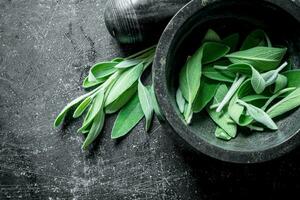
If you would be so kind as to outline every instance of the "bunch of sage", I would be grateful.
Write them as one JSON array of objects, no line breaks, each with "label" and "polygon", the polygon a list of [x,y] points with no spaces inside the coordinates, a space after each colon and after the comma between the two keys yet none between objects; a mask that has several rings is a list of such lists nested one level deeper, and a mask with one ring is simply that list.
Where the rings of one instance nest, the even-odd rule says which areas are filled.
[{"label": "bunch of sage", "polygon": [[300,106],[300,70],[286,70],[287,62],[283,62],[287,48],[277,47],[273,46],[268,36],[265,31],[259,29],[252,31],[240,44],[240,33],[234,33],[222,39],[214,30],[209,29],[202,40],[200,47],[195,53],[188,57],[179,74],[179,86],[176,93],[176,99],[179,110],[187,124],[191,124],[193,114],[201,111],[205,109],[217,126],[215,133],[215,137],[225,140],[229,140],[237,136],[237,127],[246,127],[252,130],[258,131],[262,131],[266,128],[273,130],[279,129],[273,119],[299,106]]},{"label": "bunch of sage", "polygon": [[62,124],[67,114],[74,108],[73,118],[77,118],[85,114],[82,126],[78,131],[87,136],[81,148],[85,149],[97,138],[103,128],[106,114],[119,113],[115,121],[111,134],[111,139],[117,139],[129,133],[131,129],[135,127],[144,116],[146,120],[145,125],[146,132],[150,127],[154,112],[161,119],[163,119],[154,92],[153,85],[146,86],[141,82],[141,77],[146,68],[152,64],[155,51],[155,46],[151,47],[126,58],[116,58],[110,61],[102,62],[98,63],[91,67],[88,75],[83,82],[83,87],[87,89],[92,89],[91,91],[77,98],[68,104],[60,113],[57,117],[53,125],[57,127]]}]

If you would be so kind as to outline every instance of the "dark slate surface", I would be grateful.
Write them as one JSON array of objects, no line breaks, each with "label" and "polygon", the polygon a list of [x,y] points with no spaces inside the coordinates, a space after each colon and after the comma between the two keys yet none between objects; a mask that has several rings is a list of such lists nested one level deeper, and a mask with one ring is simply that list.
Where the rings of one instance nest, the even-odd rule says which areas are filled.
[{"label": "dark slate surface", "polygon": [[82,80],[91,64],[97,61],[108,59],[131,52],[133,47],[120,48],[106,31],[102,17],[105,0],[91,1],[40,1],[18,0],[14,1],[0,0],[0,148],[0,199],[195,199],[222,199],[226,197],[233,199],[251,199],[261,197],[272,199],[283,196],[287,199],[292,195],[300,195],[300,170],[298,162],[300,154],[299,149],[284,157],[275,161],[257,165],[234,165],[221,162],[180,149],[171,140],[156,120],[149,135],[144,132],[142,123],[138,125],[130,135],[117,143],[110,140],[110,132],[115,115],[106,119],[105,130],[90,152],[83,152],[80,148],[83,138],[75,133],[80,124],[80,120],[71,123],[63,130],[52,129],[52,124],[56,115],[67,102],[84,92],[80,85]]}]

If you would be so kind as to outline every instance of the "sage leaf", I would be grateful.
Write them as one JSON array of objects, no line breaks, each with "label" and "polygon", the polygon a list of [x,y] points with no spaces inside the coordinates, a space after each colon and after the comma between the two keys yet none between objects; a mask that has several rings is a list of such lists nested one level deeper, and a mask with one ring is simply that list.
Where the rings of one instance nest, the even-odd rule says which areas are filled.
[{"label": "sage leaf", "polygon": [[160,121],[164,121],[165,119],[164,115],[162,113],[157,100],[154,90],[154,86],[153,85],[149,88],[148,88],[151,98],[152,102],[151,100],[152,106],[157,117]]},{"label": "sage leaf", "polygon": [[221,129],[218,125],[215,131],[215,137],[223,140],[228,141],[232,139],[232,137],[226,133],[227,132],[222,129],[222,127]]},{"label": "sage leaf", "polygon": [[278,74],[278,76],[275,82],[274,93],[276,93],[286,87],[288,83],[288,78],[285,76],[281,74]]},{"label": "sage leaf", "polygon": [[232,34],[226,37],[222,40],[222,43],[228,46],[229,48],[230,46],[230,52],[232,52],[236,50],[238,45],[240,36],[239,33],[236,33]]},{"label": "sage leaf", "polygon": [[252,31],[246,38],[241,47],[241,50],[244,50],[259,46],[266,46],[270,47],[272,46],[268,36],[267,35],[263,30],[259,29]]},{"label": "sage leaf", "polygon": [[113,59],[112,58],[111,62],[116,62],[120,63],[120,62],[124,61],[124,58],[117,57]]},{"label": "sage leaf", "polygon": [[96,116],[101,110],[103,108],[104,100],[104,94],[103,90],[101,90],[96,94],[95,98],[94,98],[88,113],[87,114],[84,121],[82,127],[77,131],[80,132],[86,129],[92,122]]},{"label": "sage leaf", "polygon": [[281,65],[281,66],[274,70],[271,70],[262,74],[262,76],[264,79],[266,83],[266,86],[273,85],[271,84],[275,83],[277,78],[280,71],[284,69],[287,65],[288,63],[286,62]]},{"label": "sage leaf", "polygon": [[269,98],[262,108],[260,109],[265,110],[266,110],[269,105],[277,98],[285,94],[295,90],[297,88],[293,87],[290,87],[292,88],[286,88],[281,90],[270,97]]},{"label": "sage leaf", "polygon": [[206,64],[217,61],[218,60],[223,57],[230,51],[230,47],[227,46],[221,43],[215,42],[207,42],[203,44],[201,48],[203,49],[203,51],[202,64]]},{"label": "sage leaf", "polygon": [[143,111],[140,104],[138,95],[135,95],[120,111],[116,119],[111,133],[111,137],[112,139],[116,139],[126,135],[126,134],[136,126],[143,117],[144,115]]},{"label": "sage leaf", "polygon": [[287,87],[298,87],[296,88],[300,87],[300,69],[295,69],[297,70],[290,70],[282,73],[282,75],[286,76],[288,80],[288,84]]},{"label": "sage leaf", "polygon": [[152,106],[151,97],[151,96],[148,89],[143,85],[140,79],[139,78],[138,85],[138,94],[140,103],[145,116],[146,122],[145,130],[148,131],[150,127],[152,120],[153,116],[153,112],[154,110]]},{"label": "sage leaf", "polygon": [[114,101],[105,107],[105,113],[110,114],[114,113],[118,111],[136,94],[137,90],[137,83],[135,83],[123,93]]},{"label": "sage leaf", "polygon": [[300,88],[298,88],[295,90],[287,96],[267,110],[267,112],[270,116],[272,118],[276,117],[285,113],[291,110],[292,110],[300,105]]},{"label": "sage leaf", "polygon": [[88,77],[88,81],[90,82],[94,82],[99,79],[100,79],[100,82],[104,78],[114,73],[117,69],[114,67],[119,63],[117,62],[100,62],[102,63],[98,63],[91,67]]},{"label": "sage leaf", "polygon": [[210,29],[209,28],[205,35],[202,41],[202,43],[207,42],[215,41],[216,42],[221,41],[220,37],[214,30]]},{"label": "sage leaf", "polygon": [[237,102],[242,105],[246,107],[248,114],[256,121],[264,125],[270,129],[273,130],[277,130],[278,128],[274,121],[271,118],[268,114],[261,109],[250,104],[244,102],[240,100],[237,101]]},{"label": "sage leaf", "polygon": [[263,92],[266,87],[266,83],[264,79],[259,73],[259,72],[252,67],[251,66],[252,72],[251,83],[254,90],[257,94],[259,94]]},{"label": "sage leaf", "polygon": [[96,86],[104,82],[106,82],[104,81],[108,79],[104,78],[98,79],[94,81],[90,81],[89,82],[88,77],[86,77],[83,82],[83,86],[82,84],[83,88],[88,89],[86,88],[90,88]]},{"label": "sage leaf", "polygon": [[241,100],[247,103],[252,102],[258,100],[266,100],[270,98],[271,97],[261,94],[256,94],[247,96],[241,98]]},{"label": "sage leaf", "polygon": [[[252,66],[248,64],[244,63],[238,63],[236,64],[232,64],[225,68],[225,70],[227,70],[231,72],[236,74],[237,73],[249,76],[252,76]],[[213,67],[215,68],[219,68],[219,66],[217,65],[215,66]]]},{"label": "sage leaf", "polygon": [[101,131],[103,127],[105,118],[105,112],[104,114],[103,109],[102,107],[95,117],[93,121],[93,123],[90,130],[89,131],[87,136],[82,146],[82,149],[87,149],[90,144],[97,138]]},{"label": "sage leaf", "polygon": [[142,62],[144,60],[138,59],[131,59],[129,60],[124,60],[116,65],[115,64],[115,69],[120,69],[129,68],[134,66]]},{"label": "sage leaf", "polygon": [[220,81],[225,82],[231,83],[233,82],[235,78],[235,74],[231,72],[226,70],[222,70],[216,69],[213,67],[206,67],[204,68],[203,69],[203,76],[212,80]]},{"label": "sage leaf", "polygon": [[[223,110],[223,112],[217,112],[214,110],[210,109],[206,107],[206,109],[208,113],[215,123],[219,126],[229,135],[234,138],[236,135],[237,131],[237,127],[236,125],[230,117],[228,113],[227,114],[227,109]],[[228,89],[226,85],[223,84],[219,86],[214,97],[213,104],[215,104],[220,103],[225,96],[228,92]]]},{"label": "sage leaf", "polygon": [[76,105],[82,101],[87,97],[91,95],[94,91],[92,91],[77,98],[72,101],[66,106],[64,108],[58,115],[54,122],[54,127],[57,127],[61,125],[62,124],[67,113],[70,109],[71,108]]},{"label": "sage leaf", "polygon": [[197,94],[198,90],[200,86],[200,82],[202,67],[201,63],[202,59],[203,51],[201,46],[193,55],[192,57],[188,58],[186,63],[185,65],[180,72],[179,77],[179,86],[182,93],[184,97],[187,101],[188,102],[188,106],[187,111],[185,117],[186,122],[189,124],[188,118],[191,118],[192,112],[192,104]]},{"label": "sage leaf", "polygon": [[262,72],[264,71],[268,71],[274,69],[278,66],[286,52],[287,49],[285,48],[262,47],[255,47],[250,49],[242,51],[235,52],[227,55],[224,57],[227,57],[231,62],[235,64],[238,63],[244,63],[252,65],[255,69]]},{"label": "sage leaf", "polygon": [[218,88],[219,84],[219,83],[216,82],[208,79],[204,77],[202,77],[201,80],[200,87],[197,94],[195,99],[193,103],[193,109],[192,107],[193,112],[197,113],[201,111],[213,98]]},{"label": "sage leaf", "polygon": [[73,118],[77,118],[81,116],[86,109],[87,109],[90,104],[92,100],[92,99],[90,96],[86,98],[86,99],[81,102],[81,103],[76,109],[73,114]]},{"label": "sage leaf", "polygon": [[105,102],[105,106],[109,105],[122,95],[122,94],[136,82],[141,75],[143,71],[143,67],[144,67],[142,63],[141,63],[136,66],[137,67],[130,68],[123,72],[112,87],[107,97]]},{"label": "sage leaf", "polygon": [[176,99],[177,105],[179,109],[179,110],[183,115],[184,111],[184,110],[186,102],[184,98],[180,89],[181,88],[178,88],[176,94]]}]

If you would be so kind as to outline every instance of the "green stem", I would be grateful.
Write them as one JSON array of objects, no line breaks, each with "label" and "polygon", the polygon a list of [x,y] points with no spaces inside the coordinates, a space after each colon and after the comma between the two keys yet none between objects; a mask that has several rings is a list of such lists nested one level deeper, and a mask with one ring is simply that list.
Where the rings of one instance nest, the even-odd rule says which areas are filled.
[{"label": "green stem", "polygon": [[222,101],[221,102],[217,109],[216,108],[216,112],[221,112],[221,111],[224,107],[230,100],[235,93],[246,78],[245,74],[244,76],[243,74],[239,79],[238,76],[239,76],[237,73],[237,76],[234,82],[229,90]]},{"label": "green stem", "polygon": [[156,45],[154,45],[150,47],[141,51],[134,54],[130,56],[125,58],[125,60],[131,59],[141,55],[151,50],[156,48]]}]

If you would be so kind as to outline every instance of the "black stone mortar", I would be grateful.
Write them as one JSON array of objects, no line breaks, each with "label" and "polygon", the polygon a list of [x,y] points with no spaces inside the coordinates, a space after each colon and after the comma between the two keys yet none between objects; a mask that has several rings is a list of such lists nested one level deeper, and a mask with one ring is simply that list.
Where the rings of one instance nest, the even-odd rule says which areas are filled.
[{"label": "black stone mortar", "polygon": [[228,142],[215,138],[214,133],[216,126],[205,111],[195,115],[190,126],[185,125],[184,120],[177,107],[175,97],[176,90],[178,87],[178,74],[188,55],[191,55],[199,46],[204,35],[208,28],[214,29],[224,37],[231,33],[239,32],[242,40],[250,31],[256,28],[261,28],[267,32],[273,44],[288,46],[288,56],[291,56],[292,69],[300,67],[300,7],[292,1],[282,0],[258,0],[254,1],[232,0],[222,0],[208,1],[193,0],[174,16],[164,31],[160,39],[155,57],[153,75],[155,90],[160,105],[167,121],[165,125],[169,131],[180,143],[192,148],[209,156],[220,160],[237,163],[254,163],[267,161],[281,156],[294,149],[299,145],[300,137],[300,109],[295,110],[286,115],[275,120],[279,128],[276,132],[272,131],[256,132],[250,133],[240,129],[236,138]]}]

